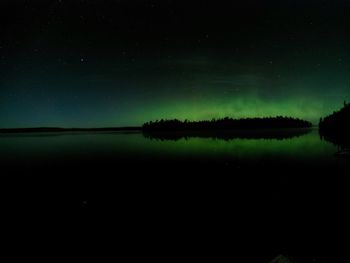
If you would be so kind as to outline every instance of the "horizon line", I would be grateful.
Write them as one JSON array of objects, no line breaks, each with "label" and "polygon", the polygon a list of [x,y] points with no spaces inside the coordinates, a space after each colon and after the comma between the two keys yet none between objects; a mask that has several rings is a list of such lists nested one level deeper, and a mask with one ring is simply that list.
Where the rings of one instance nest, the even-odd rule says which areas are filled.
[{"label": "horizon line", "polygon": [[46,130],[65,131],[82,131],[87,130],[85,131],[91,130],[89,131],[96,130],[135,130],[143,128],[140,126],[131,126],[111,127],[93,127],[95,128],[89,127],[67,127],[47,126],[40,126],[38,127],[28,127],[8,128],[0,128],[0,132],[9,131],[16,131],[35,130]]}]

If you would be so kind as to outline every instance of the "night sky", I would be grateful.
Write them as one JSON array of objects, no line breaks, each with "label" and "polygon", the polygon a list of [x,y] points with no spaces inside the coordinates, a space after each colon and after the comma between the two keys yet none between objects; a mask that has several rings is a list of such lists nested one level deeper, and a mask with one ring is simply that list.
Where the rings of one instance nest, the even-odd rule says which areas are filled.
[{"label": "night sky", "polygon": [[350,100],[350,1],[342,0],[225,1],[139,0],[0,0],[0,128],[49,126],[76,127],[133,126],[151,120],[166,118],[175,118],[192,120],[217,118],[226,116],[235,117],[272,116],[282,115],[303,118],[317,123],[320,117],[327,115],[342,106],[344,100]]}]

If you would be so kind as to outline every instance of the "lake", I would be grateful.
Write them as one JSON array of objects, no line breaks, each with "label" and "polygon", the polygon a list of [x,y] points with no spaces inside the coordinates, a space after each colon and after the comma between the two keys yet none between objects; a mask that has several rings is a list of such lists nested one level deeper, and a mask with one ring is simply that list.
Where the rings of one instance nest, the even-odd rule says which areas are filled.
[{"label": "lake", "polygon": [[[226,248],[230,244],[217,236],[223,234],[232,241],[239,241],[234,256],[238,261],[250,252],[250,262],[267,262],[280,253],[289,253],[297,258],[307,254],[311,258],[328,258],[332,253],[327,249],[336,238],[335,233],[343,232],[349,219],[345,208],[349,197],[346,177],[350,163],[349,158],[335,156],[340,147],[321,139],[317,130],[312,129],[297,136],[262,139],[256,138],[235,138],[225,139],[201,137],[166,139],[146,137],[140,132],[93,132],[12,134],[0,134],[0,164],[2,168],[0,189],[1,207],[23,212],[25,216],[36,211],[54,210],[55,217],[69,214],[69,218],[79,211],[84,215],[79,222],[96,217],[103,217],[117,227],[130,225],[124,238],[130,242],[134,241],[130,233],[143,234],[140,242],[149,243],[148,237],[156,235],[161,239],[170,236],[180,238],[182,243],[191,247],[191,239],[182,239],[190,234],[195,242],[204,246]],[[214,254],[212,258],[219,259],[220,255]],[[167,248],[157,242],[157,247]],[[208,236],[216,236],[208,241]]]},{"label": "lake", "polygon": [[38,172],[40,168],[57,166],[62,167],[70,165],[82,168],[96,164],[102,168],[107,167],[125,166],[127,164],[152,165],[155,169],[164,165],[183,165],[192,166],[200,169],[202,165],[206,166],[227,167],[234,169],[262,168],[269,169],[282,165],[300,169],[307,168],[319,170],[326,168],[345,169],[349,167],[349,159],[338,157],[334,154],[339,151],[339,147],[321,139],[317,130],[310,130],[308,133],[284,139],[241,139],[241,138],[226,140],[215,138],[181,138],[177,140],[166,140],[146,138],[139,132],[113,132],[107,133],[101,132],[41,133],[0,135],[0,160],[2,167],[22,168],[26,167],[26,173]]}]

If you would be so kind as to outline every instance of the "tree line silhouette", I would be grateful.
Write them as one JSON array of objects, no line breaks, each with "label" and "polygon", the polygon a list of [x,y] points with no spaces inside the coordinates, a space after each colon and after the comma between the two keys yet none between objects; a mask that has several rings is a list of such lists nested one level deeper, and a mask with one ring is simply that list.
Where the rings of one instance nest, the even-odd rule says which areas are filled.
[{"label": "tree line silhouette", "polygon": [[344,106],[340,110],[336,111],[329,115],[325,117],[320,119],[319,126],[319,131],[321,138],[331,142],[336,145],[340,146],[343,148],[350,148],[350,138],[349,134],[350,130],[350,104],[347,104],[344,100]]},{"label": "tree line silhouette", "polygon": [[148,122],[142,125],[142,131],[212,131],[235,130],[270,129],[302,128],[308,128],[312,126],[311,122],[310,122],[296,118],[278,116],[278,117],[255,118],[251,118],[235,119],[227,117],[220,119],[205,120],[201,121],[181,121],[177,119],[169,120],[161,120],[153,122]]},{"label": "tree line silhouette", "polygon": [[147,122],[142,127],[143,135],[147,138],[151,139],[170,140],[179,140],[183,138],[187,139],[192,137],[221,139],[225,140],[238,139],[285,139],[303,135],[309,131],[299,128],[308,128],[312,126],[311,123],[303,120],[286,117],[253,118],[239,119],[234,119],[226,117],[221,119],[214,119],[210,121],[187,121],[189,120],[181,121],[176,119],[172,120],[161,120],[153,122]]},{"label": "tree line silhouette", "polygon": [[320,119],[319,125],[319,129],[326,132],[327,131],[349,131],[350,129],[350,105],[345,102],[344,103],[344,107],[337,111],[335,111],[330,115]]}]

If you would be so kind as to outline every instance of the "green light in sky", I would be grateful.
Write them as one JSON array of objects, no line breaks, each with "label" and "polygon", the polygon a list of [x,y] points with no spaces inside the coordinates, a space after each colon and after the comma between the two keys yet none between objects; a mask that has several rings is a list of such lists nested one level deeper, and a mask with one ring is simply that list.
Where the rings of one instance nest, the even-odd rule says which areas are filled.
[{"label": "green light in sky", "polygon": [[[316,124],[320,117],[330,111],[333,107],[325,105],[318,100],[314,100],[300,97],[277,101],[268,101],[254,97],[243,97],[239,98],[231,98],[217,99],[219,98],[191,100],[172,101],[164,103],[160,102],[155,105],[150,105],[145,112],[139,114],[136,118],[137,122],[142,122],[159,119],[172,119],[176,118],[182,120],[198,120],[227,117],[226,116],[235,118],[287,116],[308,120]],[[137,114],[137,112],[133,112],[133,114]]]}]

